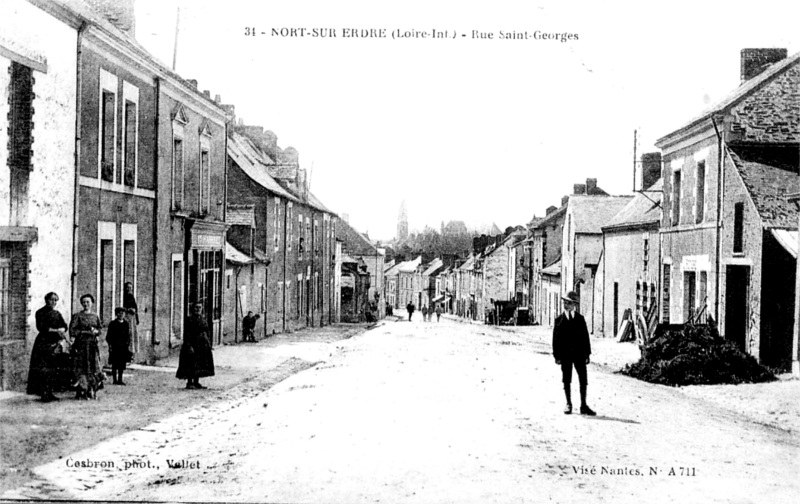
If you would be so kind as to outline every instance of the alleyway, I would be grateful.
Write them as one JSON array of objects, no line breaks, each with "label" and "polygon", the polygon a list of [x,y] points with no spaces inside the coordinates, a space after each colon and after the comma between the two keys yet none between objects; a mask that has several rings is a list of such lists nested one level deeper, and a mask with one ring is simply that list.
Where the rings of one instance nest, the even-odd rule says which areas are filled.
[{"label": "alleyway", "polygon": [[[599,412],[596,418],[563,415],[560,376],[542,339],[546,329],[521,327],[512,331],[444,320],[440,323],[386,322],[372,330],[318,349],[320,364],[262,391],[257,381],[242,384],[246,392],[226,396],[34,469],[49,482],[49,498],[105,500],[287,502],[769,502],[797,502],[800,441],[797,433],[758,424],[713,407],[709,402],[670,388],[648,385],[592,365],[589,376],[589,403]],[[67,468],[68,461],[113,462],[114,468]]]}]

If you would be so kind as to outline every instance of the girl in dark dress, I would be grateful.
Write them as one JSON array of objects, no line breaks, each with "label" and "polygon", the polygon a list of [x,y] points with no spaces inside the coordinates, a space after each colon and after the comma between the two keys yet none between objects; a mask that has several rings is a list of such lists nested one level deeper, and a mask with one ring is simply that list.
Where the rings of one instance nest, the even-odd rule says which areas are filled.
[{"label": "girl in dark dress", "polygon": [[115,308],[116,319],[109,323],[106,335],[109,351],[109,363],[112,369],[113,384],[126,385],[123,381],[123,374],[130,356],[129,348],[131,336],[130,324],[126,319],[127,310],[122,307]]},{"label": "girl in dark dress", "polygon": [[202,307],[199,303],[192,306],[192,314],[187,318],[182,346],[180,352],[178,369],[176,375],[177,379],[187,379],[186,389],[203,389],[207,388],[199,383],[199,378],[214,376],[214,365],[208,324],[202,314]]},{"label": "girl in dark dress", "polygon": [[90,294],[85,294],[79,299],[84,310],[74,314],[71,321],[69,331],[74,340],[71,349],[76,392],[76,399],[96,399],[96,394],[103,386],[104,376],[101,363],[98,342],[98,337],[102,324],[98,315],[91,312],[94,301],[94,297]]},{"label": "girl in dark dress", "polygon": [[139,321],[138,312],[138,306],[134,295],[134,291],[132,282],[126,282],[124,285],[123,306],[126,310],[126,315],[125,317],[128,322],[131,334],[129,341],[129,345],[128,349],[130,353],[129,362],[131,362],[139,347],[138,328]]},{"label": "girl in dark dress", "polygon": [[68,327],[60,312],[55,309],[59,299],[57,293],[51,292],[45,296],[45,306],[36,311],[35,317],[38,333],[33,346],[28,377],[27,393],[41,396],[42,401],[52,401],[58,399],[53,393],[58,372],[56,357],[61,348],[61,340],[66,338],[65,334]]}]

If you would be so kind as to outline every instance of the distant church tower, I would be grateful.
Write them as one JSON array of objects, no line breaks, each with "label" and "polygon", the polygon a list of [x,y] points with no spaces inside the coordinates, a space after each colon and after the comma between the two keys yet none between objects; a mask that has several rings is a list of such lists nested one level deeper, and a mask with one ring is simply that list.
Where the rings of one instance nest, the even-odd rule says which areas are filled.
[{"label": "distant church tower", "polygon": [[408,237],[408,222],[406,206],[405,199],[401,203],[399,211],[397,227],[397,241],[400,242],[405,241]]}]

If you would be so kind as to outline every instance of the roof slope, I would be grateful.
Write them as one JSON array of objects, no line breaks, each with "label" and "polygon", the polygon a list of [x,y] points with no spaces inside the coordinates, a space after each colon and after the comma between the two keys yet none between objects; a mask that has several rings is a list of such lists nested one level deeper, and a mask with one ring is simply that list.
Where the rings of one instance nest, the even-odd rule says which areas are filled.
[{"label": "roof slope", "polygon": [[798,211],[795,204],[790,202],[787,197],[791,193],[800,191],[800,176],[795,172],[756,161],[744,159],[742,153],[736,151],[734,146],[728,150],[730,156],[745,185],[758,212],[767,227],[785,228],[796,229],[798,225]]},{"label": "roof slope", "polygon": [[[780,61],[775,63],[758,75],[746,81],[726,97],[706,109],[697,116],[679,128],[657,140],[656,145],[659,145],[669,137],[677,133],[690,128],[698,123],[735,106],[760,89],[779,75],[796,66],[800,58],[799,52]],[[773,122],[773,119],[767,116],[773,115],[778,118],[785,117],[786,113],[793,113],[796,124],[799,113],[791,107],[782,106],[773,96],[766,100],[769,110],[759,110],[757,119],[759,123],[763,121]],[[795,103],[798,96],[797,83],[792,86],[790,82],[787,91],[788,95],[794,94]],[[742,116],[738,113],[736,119],[742,121]],[[743,110],[739,112],[746,114],[748,110]],[[765,104],[760,102],[759,107]],[[784,123],[783,119],[777,120]],[[785,96],[791,100],[791,96]],[[766,138],[759,141],[767,141]]]},{"label": "roof slope", "polygon": [[600,234],[603,227],[633,199],[633,196],[576,196],[574,195],[569,198],[568,206],[571,210],[573,218],[573,224],[575,233],[595,234]]},{"label": "roof slope", "polygon": [[246,138],[234,132],[228,143],[227,153],[249,178],[266,189],[275,194],[286,198],[293,201],[299,200],[288,192],[270,176],[264,163],[259,153]]},{"label": "roof slope", "polygon": [[646,193],[639,193],[602,228],[619,227],[631,227],[643,225],[647,225],[660,222],[662,214],[661,202],[662,198],[663,179],[659,179]]},{"label": "roof slope", "polygon": [[376,247],[374,247],[366,237],[343,220],[339,220],[335,228],[336,232],[336,237],[342,241],[343,245],[343,252],[353,256],[360,255],[366,255],[375,256],[378,252]]}]

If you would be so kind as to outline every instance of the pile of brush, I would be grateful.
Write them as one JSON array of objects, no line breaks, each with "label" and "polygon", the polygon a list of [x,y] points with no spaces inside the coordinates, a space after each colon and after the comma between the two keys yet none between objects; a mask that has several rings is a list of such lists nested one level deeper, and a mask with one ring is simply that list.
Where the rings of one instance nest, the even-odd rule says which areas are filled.
[{"label": "pile of brush", "polygon": [[776,380],[775,376],[767,369],[757,363],[753,357],[741,351],[732,343],[720,337],[714,326],[710,325],[659,326],[654,337],[642,347],[642,358],[637,362],[626,366],[620,373],[648,382],[674,386],[704,384],[730,384],[762,382]]}]

